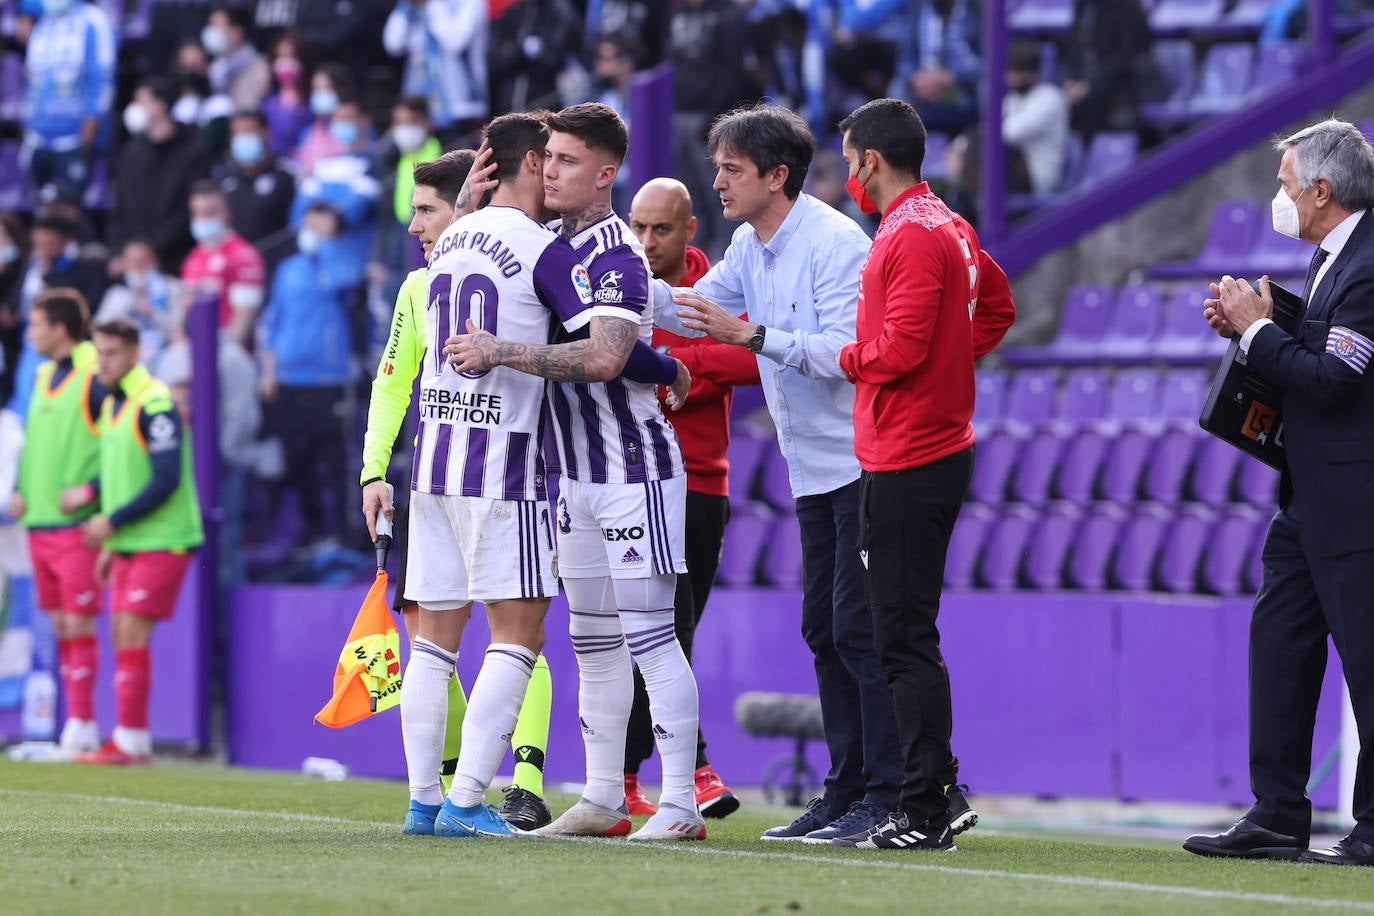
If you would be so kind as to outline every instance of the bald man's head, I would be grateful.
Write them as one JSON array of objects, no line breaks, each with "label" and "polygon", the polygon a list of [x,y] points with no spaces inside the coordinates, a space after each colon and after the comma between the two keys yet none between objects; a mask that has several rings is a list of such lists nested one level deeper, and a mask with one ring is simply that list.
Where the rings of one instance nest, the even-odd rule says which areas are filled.
[{"label": "bald man's head", "polygon": [[629,223],[632,230],[643,246],[653,274],[674,285],[679,285],[686,270],[686,247],[695,234],[697,220],[692,214],[692,204],[689,192],[682,182],[669,178],[655,178],[646,183],[635,196],[630,207]]}]

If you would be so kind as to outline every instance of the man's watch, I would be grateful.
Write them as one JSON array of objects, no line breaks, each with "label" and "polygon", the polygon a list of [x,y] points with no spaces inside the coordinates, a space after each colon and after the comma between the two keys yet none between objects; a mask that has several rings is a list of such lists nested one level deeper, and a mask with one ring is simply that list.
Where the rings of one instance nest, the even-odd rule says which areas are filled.
[{"label": "man's watch", "polygon": [[751,353],[760,354],[765,341],[766,327],[761,324],[756,326],[755,332],[746,343],[746,347]]}]

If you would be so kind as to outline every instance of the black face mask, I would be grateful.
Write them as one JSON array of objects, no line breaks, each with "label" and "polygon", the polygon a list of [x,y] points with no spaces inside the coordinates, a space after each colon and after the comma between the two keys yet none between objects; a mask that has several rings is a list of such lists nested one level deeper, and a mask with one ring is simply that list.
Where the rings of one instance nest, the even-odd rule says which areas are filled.
[{"label": "black face mask", "polygon": [[211,87],[208,77],[203,74],[192,72],[183,72],[179,77],[179,81],[183,94],[191,93],[203,98],[208,97],[211,93]]}]

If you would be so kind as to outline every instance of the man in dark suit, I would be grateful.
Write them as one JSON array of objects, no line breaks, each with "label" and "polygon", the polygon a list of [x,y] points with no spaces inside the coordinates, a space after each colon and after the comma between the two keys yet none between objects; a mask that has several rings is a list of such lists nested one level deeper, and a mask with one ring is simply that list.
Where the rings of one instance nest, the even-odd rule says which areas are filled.
[{"label": "man in dark suit", "polygon": [[[1278,142],[1281,186],[1272,204],[1274,229],[1317,245],[1303,291],[1304,310],[1292,337],[1270,319],[1273,305],[1267,277],[1261,277],[1258,294],[1247,281],[1224,277],[1205,304],[1204,316],[1223,337],[1239,335],[1250,366],[1284,388],[1282,411],[1287,466],[1281,475],[1278,512],[1271,523],[1262,549],[1263,581],[1255,601],[1250,632],[1250,775],[1256,804],[1225,834],[1189,836],[1183,848],[1202,855],[1287,859],[1349,865],[1374,865],[1374,365],[1374,150],[1354,125],[1327,119]],[[1352,700],[1361,748],[1353,795],[1354,830],[1329,850],[1308,850],[1312,807],[1304,789],[1309,776],[1316,709],[1326,664],[1328,634],[1338,651]]]}]

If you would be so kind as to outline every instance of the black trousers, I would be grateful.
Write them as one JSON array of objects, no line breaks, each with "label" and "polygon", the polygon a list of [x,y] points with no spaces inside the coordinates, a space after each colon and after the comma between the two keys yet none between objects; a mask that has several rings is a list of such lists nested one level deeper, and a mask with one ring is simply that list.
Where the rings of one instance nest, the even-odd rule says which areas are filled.
[{"label": "black trousers", "polygon": [[[695,630],[703,614],[719,565],[725,528],[730,515],[728,498],[688,490],[686,499],[685,554],[688,572],[677,577],[675,597],[675,631],[687,660],[691,661]],[[637,774],[642,764],[652,753],[655,747],[648,693],[637,665],[634,669],[634,695],[626,739],[625,773]],[[696,765],[698,769],[708,764],[704,734],[698,729]]]},{"label": "black trousers", "polygon": [[901,784],[901,756],[891,693],[875,654],[873,620],[864,591],[864,575],[859,556],[860,482],[856,481],[829,493],[800,497],[796,502],[801,533],[803,568],[802,635],[813,654],[825,736],[832,764],[825,778],[823,798],[832,819],[839,817],[856,801],[864,800],[887,812],[896,806]]},{"label": "black trousers", "polygon": [[1310,834],[1311,805],[1305,791],[1310,772],[1316,712],[1327,661],[1327,639],[1329,634],[1340,656],[1355,715],[1361,750],[1356,772],[1353,801],[1354,835],[1368,843],[1374,842],[1374,682],[1374,551],[1359,551],[1337,557],[1319,556],[1303,545],[1304,522],[1288,509],[1281,509],[1271,522],[1262,550],[1263,580],[1254,605],[1250,630],[1249,667],[1250,759],[1251,786],[1257,800],[1246,816],[1262,826],[1307,840]]},{"label": "black trousers", "polygon": [[341,530],[339,516],[344,504],[347,468],[344,433],[339,411],[344,400],[343,387],[297,387],[280,385],[274,400],[266,406],[267,430],[280,438],[285,451],[286,473],[281,485],[296,492],[304,522],[304,541],[335,534]]},{"label": "black trousers", "polygon": [[860,546],[867,556],[865,577],[878,659],[891,692],[903,759],[903,774],[900,807],[917,822],[943,814],[949,804],[944,786],[956,782],[957,766],[951,753],[952,715],[949,677],[941,651],[937,622],[948,543],[971,478],[974,448],[969,448],[920,467],[891,472],[862,472]]}]

